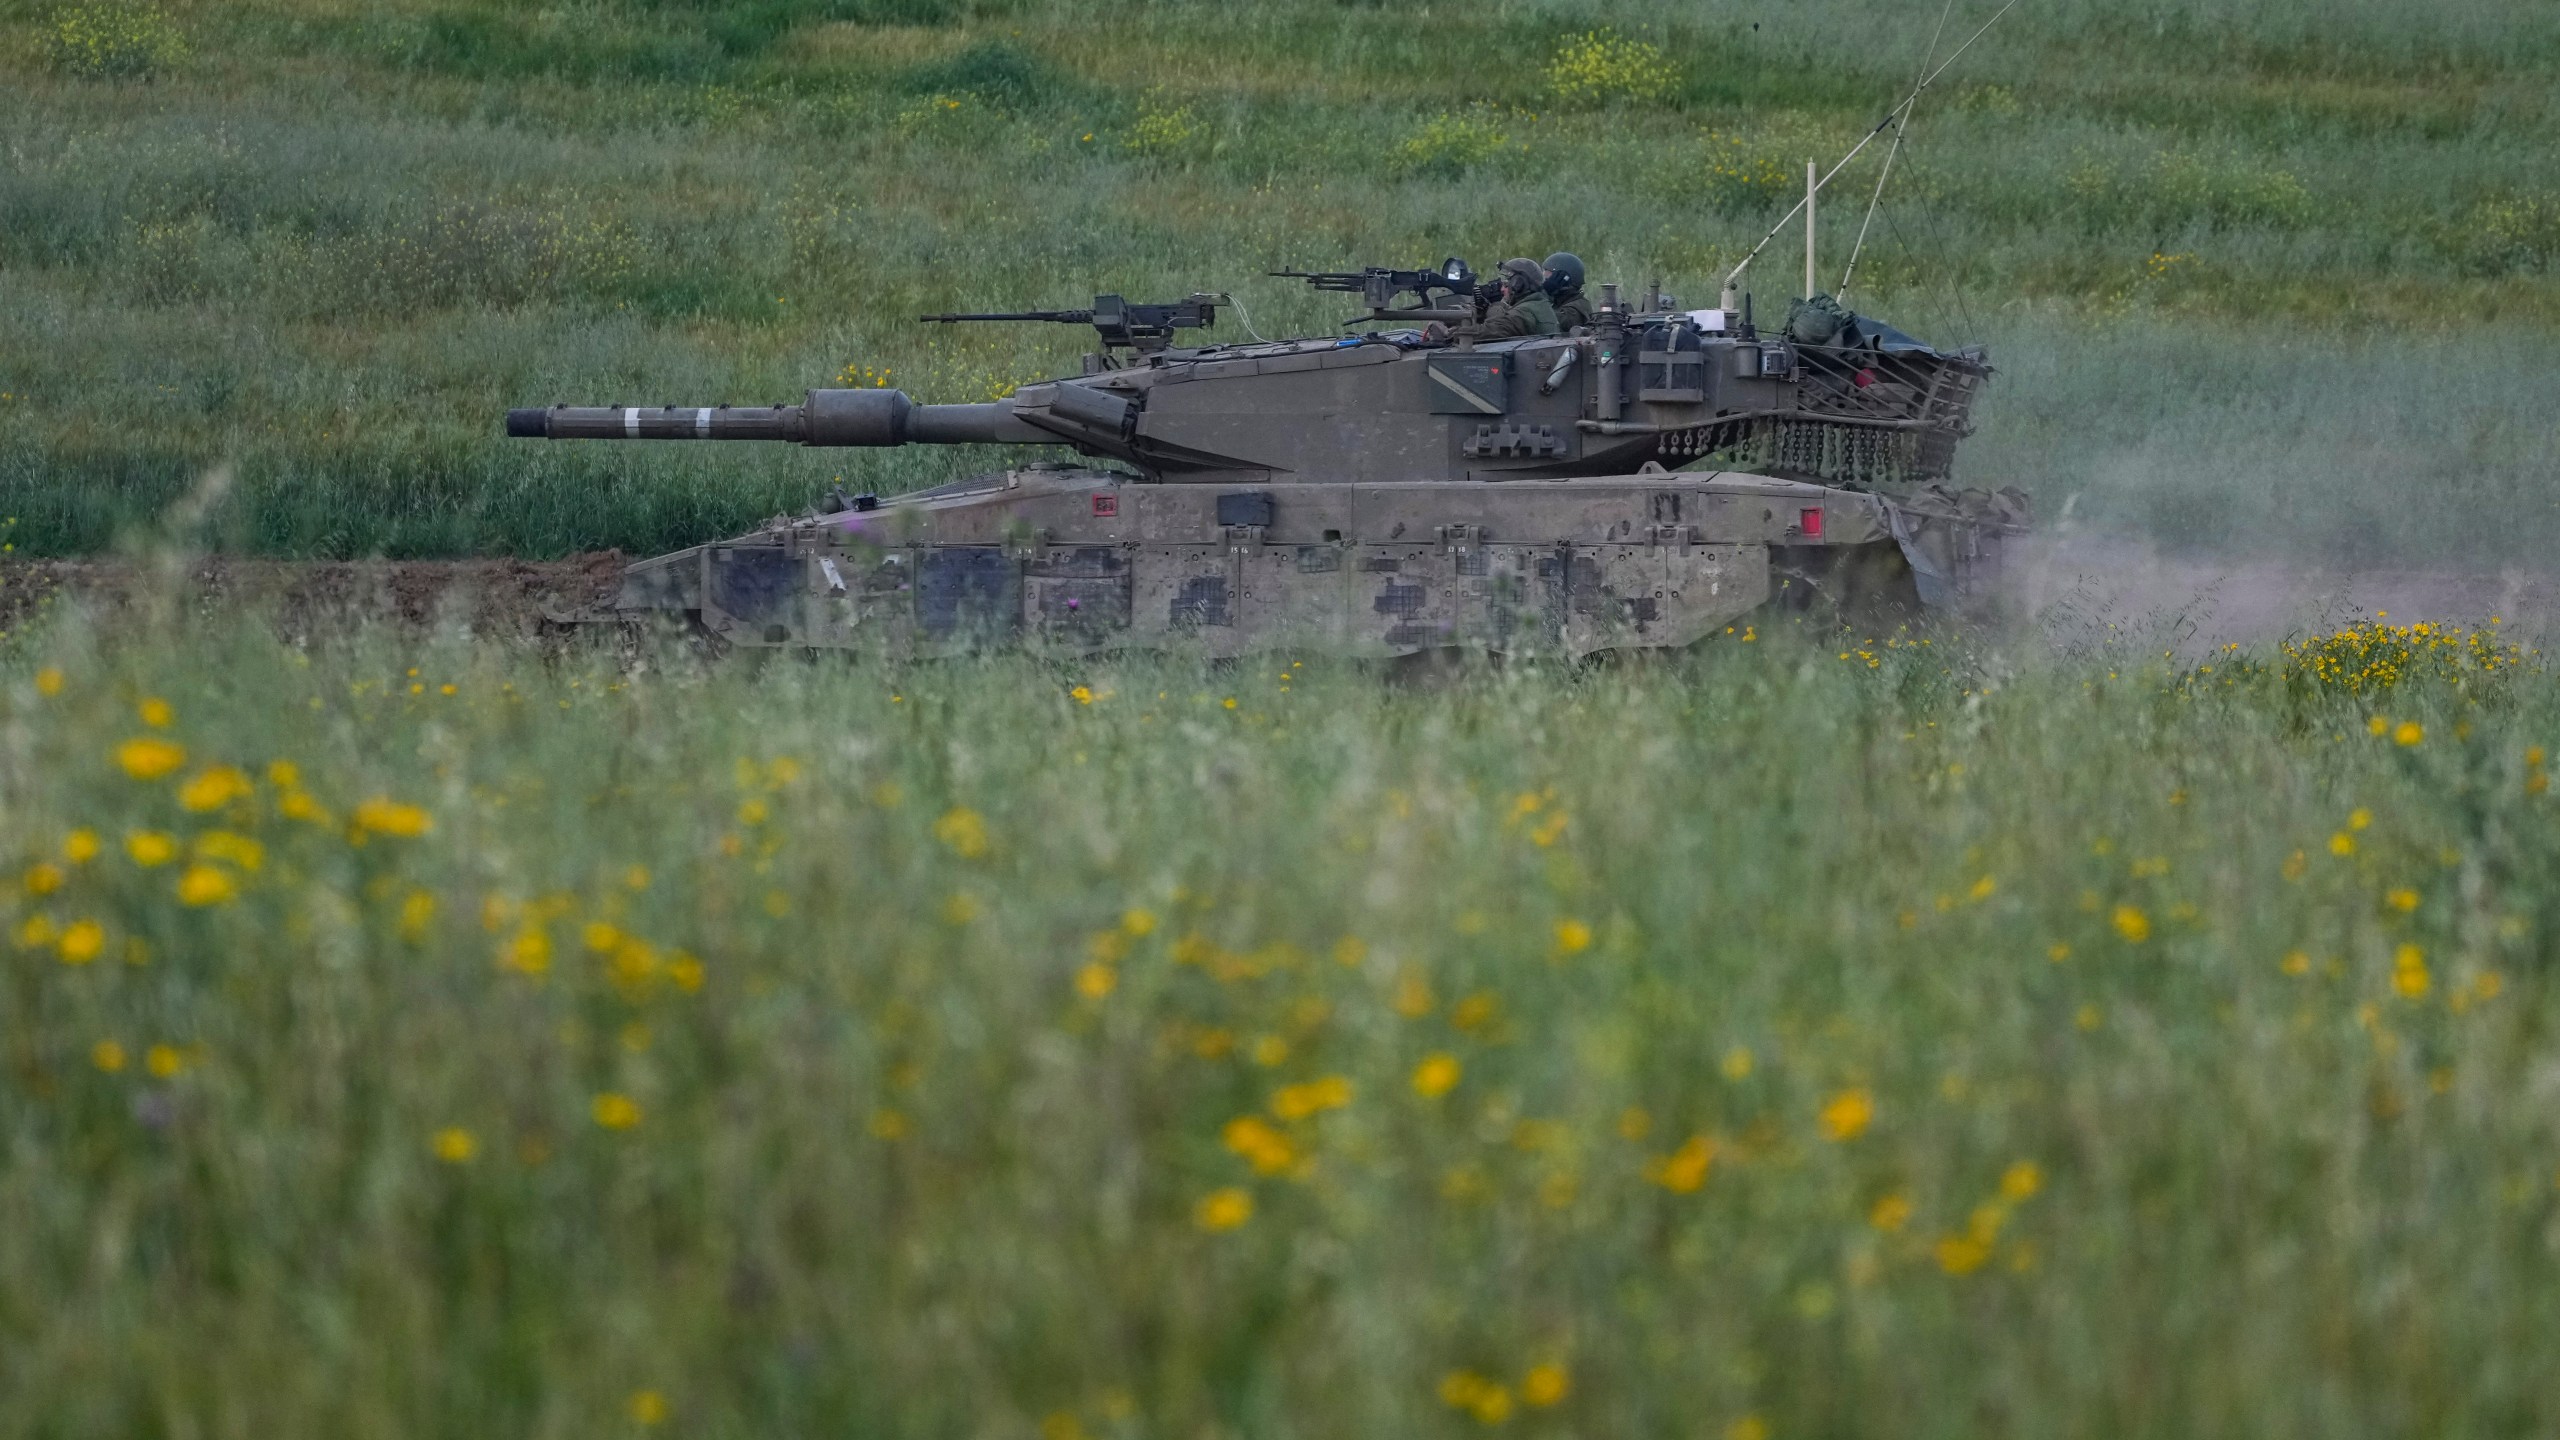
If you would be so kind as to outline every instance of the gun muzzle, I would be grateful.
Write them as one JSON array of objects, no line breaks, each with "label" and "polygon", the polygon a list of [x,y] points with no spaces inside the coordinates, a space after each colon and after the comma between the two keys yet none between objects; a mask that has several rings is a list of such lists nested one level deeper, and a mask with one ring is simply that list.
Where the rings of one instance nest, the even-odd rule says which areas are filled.
[{"label": "gun muzzle", "polygon": [[1019,419],[1009,404],[918,405],[900,390],[809,390],[803,404],[756,407],[582,407],[565,405],[509,410],[505,431],[510,438],[776,441],[823,447],[889,447],[910,444],[1067,444],[1065,438]]}]

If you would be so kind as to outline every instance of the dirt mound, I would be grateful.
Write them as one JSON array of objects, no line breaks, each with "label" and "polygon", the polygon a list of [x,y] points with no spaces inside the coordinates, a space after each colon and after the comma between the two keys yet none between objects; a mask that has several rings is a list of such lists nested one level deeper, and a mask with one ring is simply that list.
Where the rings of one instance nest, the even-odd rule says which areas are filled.
[{"label": "dirt mound", "polygon": [[67,595],[112,613],[133,610],[156,596],[172,594],[188,612],[203,614],[249,607],[272,613],[288,634],[351,621],[388,621],[419,627],[456,621],[481,634],[529,636],[540,632],[544,610],[580,607],[611,595],[623,558],[619,551],[600,551],[551,562],[511,560],[301,562],[206,556],[172,566],[127,559],[16,559],[0,561],[0,631],[13,631]]}]

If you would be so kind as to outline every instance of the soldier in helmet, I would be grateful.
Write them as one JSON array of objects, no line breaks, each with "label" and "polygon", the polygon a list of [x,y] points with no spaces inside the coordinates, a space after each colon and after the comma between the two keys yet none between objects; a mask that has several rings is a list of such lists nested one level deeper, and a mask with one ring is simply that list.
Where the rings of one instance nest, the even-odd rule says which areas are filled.
[{"label": "soldier in helmet", "polygon": [[1460,340],[1488,340],[1558,334],[1557,314],[1544,289],[1546,272],[1537,262],[1522,257],[1504,261],[1498,269],[1501,297],[1490,304],[1481,320],[1454,328],[1453,337]]},{"label": "soldier in helmet", "polygon": [[1586,275],[1584,263],[1571,252],[1558,252],[1546,258],[1544,289],[1554,308],[1560,332],[1568,334],[1591,323],[1591,308],[1583,294]]}]

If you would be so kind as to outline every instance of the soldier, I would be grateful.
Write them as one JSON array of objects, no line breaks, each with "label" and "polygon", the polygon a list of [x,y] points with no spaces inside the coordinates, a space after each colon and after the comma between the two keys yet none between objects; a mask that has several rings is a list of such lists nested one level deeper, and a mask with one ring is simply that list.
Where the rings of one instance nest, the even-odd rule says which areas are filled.
[{"label": "soldier", "polygon": [[1504,261],[1499,268],[1501,299],[1492,303],[1481,320],[1456,327],[1452,333],[1457,340],[1487,340],[1559,334],[1556,311],[1544,292],[1545,271],[1537,262],[1522,257]]},{"label": "soldier", "polygon": [[1591,308],[1583,293],[1586,275],[1584,263],[1571,252],[1558,252],[1547,257],[1543,267],[1548,274],[1543,286],[1554,307],[1560,332],[1568,334],[1591,323]]}]

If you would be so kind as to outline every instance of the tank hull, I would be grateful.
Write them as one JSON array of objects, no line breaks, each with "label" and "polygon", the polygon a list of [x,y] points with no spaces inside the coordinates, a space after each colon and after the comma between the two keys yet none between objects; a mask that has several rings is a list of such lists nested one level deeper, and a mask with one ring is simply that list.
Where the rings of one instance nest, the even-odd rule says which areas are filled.
[{"label": "tank hull", "polygon": [[1327,482],[1302,480],[1259,488],[1149,481],[1118,471],[1038,465],[986,475],[856,509],[776,521],[757,532],[632,564],[611,604],[556,620],[624,624],[669,618],[730,646],[937,655],[1007,644],[1068,651],[1171,647],[1221,657],[1296,646],[1355,656],[1392,657],[1453,648],[1566,656],[1687,646],[1750,620],[1765,605],[1912,599],[1954,607],[1984,593],[2022,519],[2005,504],[1942,492],[1899,497],[1745,473],[1648,470],[1620,476],[1485,481]]}]

